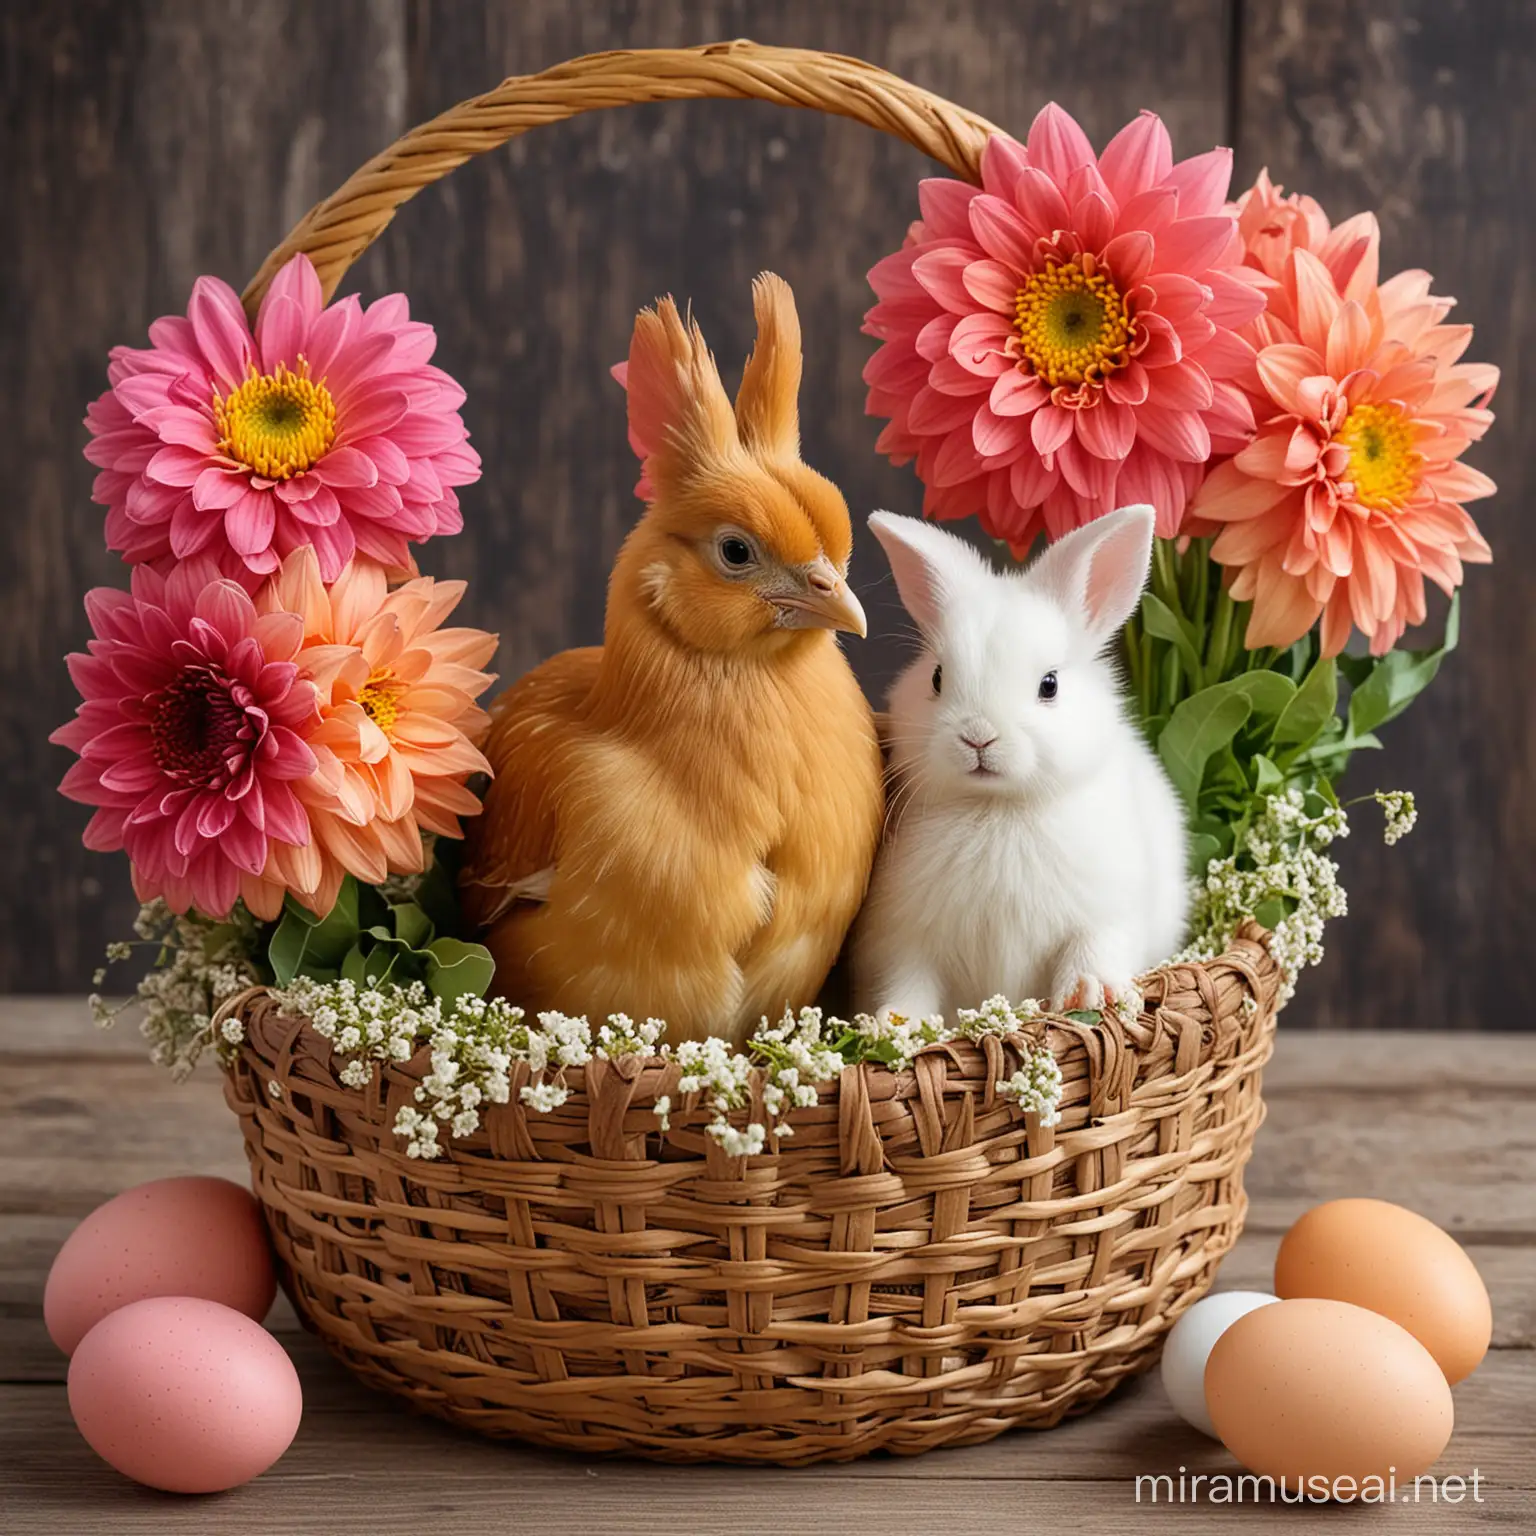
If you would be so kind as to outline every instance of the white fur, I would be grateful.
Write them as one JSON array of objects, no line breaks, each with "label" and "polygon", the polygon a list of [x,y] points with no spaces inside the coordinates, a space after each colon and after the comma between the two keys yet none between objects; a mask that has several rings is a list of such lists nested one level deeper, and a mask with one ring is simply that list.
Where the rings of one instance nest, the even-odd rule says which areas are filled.
[{"label": "white fur", "polygon": [[[1116,670],[1103,653],[1139,599],[1151,559],[1152,508],[1122,509],[1064,537],[1024,572],[997,573],[969,545],[930,524],[876,512],[869,523],[889,555],[904,603],[922,632],[924,647],[889,694],[892,791],[887,835],[853,939],[854,982],[860,1009],[920,1016],[974,1006],[994,994],[1095,1007],[1180,947],[1187,915],[1186,839],[1181,805],[1160,764],[1123,708]],[[1058,697],[1042,702],[1039,683],[1054,670]],[[932,689],[934,665],[942,665],[941,693]]]}]

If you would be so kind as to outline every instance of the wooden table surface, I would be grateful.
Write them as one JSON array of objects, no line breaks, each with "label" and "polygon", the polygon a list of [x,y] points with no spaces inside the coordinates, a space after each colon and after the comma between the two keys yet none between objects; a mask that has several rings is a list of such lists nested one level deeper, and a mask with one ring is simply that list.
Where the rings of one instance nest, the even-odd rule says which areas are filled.
[{"label": "wooden table surface", "polygon": [[[71,1425],[64,1386],[66,1363],[45,1335],[40,1304],[48,1264],[75,1222],[116,1191],[159,1176],[202,1171],[244,1180],[241,1139],[210,1068],[179,1087],[149,1064],[133,1028],[100,1035],[79,1001],[0,999],[0,1531],[9,1536],[150,1532],[369,1533],[495,1531],[652,1533],[927,1532],[962,1533],[1184,1531],[1340,1528],[1451,1533],[1483,1527],[1536,1528],[1536,1036],[1282,1033],[1264,1088],[1270,1112],[1249,1171],[1249,1231],[1221,1270],[1221,1287],[1267,1289],[1278,1238],[1307,1207],[1339,1195],[1371,1195],[1409,1205],[1445,1227],[1468,1248],[1494,1298],[1494,1349],[1479,1371],[1456,1389],[1456,1432],[1436,1472],[1470,1479],[1463,1503],[1330,1508],[1310,1515],[1286,1508],[1137,1504],[1136,1475],[1237,1471],[1228,1455],[1174,1418],[1155,1377],[1137,1380],[1086,1417],[1044,1434],[1017,1433],[981,1447],[795,1471],[597,1461],[482,1441],[420,1417],[354,1383],[302,1330],[282,1297],[268,1322],[295,1357],[306,1395],[305,1420],[288,1455],[259,1481],[218,1498],[182,1499],[136,1487],[99,1462]],[[1475,1468],[1482,1502],[1469,1493]]]}]

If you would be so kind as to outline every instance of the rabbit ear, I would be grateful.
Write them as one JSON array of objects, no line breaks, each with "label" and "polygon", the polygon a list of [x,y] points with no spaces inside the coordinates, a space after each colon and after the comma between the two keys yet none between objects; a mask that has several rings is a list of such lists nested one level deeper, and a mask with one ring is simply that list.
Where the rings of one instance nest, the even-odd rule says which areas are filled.
[{"label": "rabbit ear", "polygon": [[962,594],[992,573],[976,550],[959,538],[921,520],[877,510],[867,521],[886,553],[905,609],[925,634],[931,635],[940,627],[945,613],[953,610]]},{"label": "rabbit ear", "polygon": [[644,459],[646,481],[676,482],[702,463],[739,453],[740,443],[731,407],[702,333],[691,317],[685,322],[670,296],[637,314],[628,362],[613,371],[628,392],[629,438],[636,453]]},{"label": "rabbit ear", "polygon": [[1136,607],[1148,577],[1155,526],[1155,508],[1143,503],[1118,509],[1062,537],[1043,554],[1029,570],[1031,580],[1052,594],[1068,612],[1079,616],[1090,639],[1099,646],[1127,620]]},{"label": "rabbit ear", "polygon": [[734,407],[742,444],[749,450],[764,458],[799,458],[798,393],[802,375],[801,332],[793,294],[786,281],[772,273],[764,272],[754,280],[753,293],[757,335],[755,347],[747,362]]}]

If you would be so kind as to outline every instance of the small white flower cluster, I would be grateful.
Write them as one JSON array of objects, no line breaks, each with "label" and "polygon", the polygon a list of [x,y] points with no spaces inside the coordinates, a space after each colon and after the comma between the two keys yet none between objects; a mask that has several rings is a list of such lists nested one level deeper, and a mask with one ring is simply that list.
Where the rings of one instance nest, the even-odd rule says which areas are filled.
[{"label": "small white flower cluster", "polygon": [[[924,1045],[985,1035],[1014,1036],[1044,1013],[1034,1001],[1015,1006],[997,996],[975,1010],[962,1010],[953,1029],[939,1017],[910,1022],[895,1014],[881,1021],[861,1014],[852,1023],[828,1017],[817,1007],[786,1013],[776,1025],[764,1020],[744,1052],[717,1038],[682,1043],[674,1049],[663,1043],[664,1021],[648,1018],[642,1025],[615,1013],[594,1034],[587,1020],[547,1011],[529,1026],[522,1011],[502,1001],[461,997],[450,1007],[431,997],[420,983],[363,990],[347,980],[324,983],[302,978],[275,995],[285,1016],[307,1018],[340,1060],[338,1079],[351,1088],[367,1087],[378,1062],[406,1062],[425,1044],[430,1068],[392,1126],[412,1158],[440,1157],[443,1132],[465,1137],[479,1128],[483,1105],[509,1102],[512,1063],[525,1062],[534,1078],[519,1094],[526,1107],[543,1113],[559,1108],[569,1097],[562,1070],[634,1053],[669,1056],[680,1069],[677,1092],[697,1096],[711,1118],[704,1130],[731,1156],[757,1156],[774,1140],[793,1135],[786,1114],[819,1102],[819,1085],[834,1079],[849,1063],[871,1061],[902,1069]],[[999,1090],[1053,1125],[1062,1083],[1049,1051],[1027,1046],[1022,1069]],[[652,1109],[661,1131],[671,1128],[672,1095],[662,1095]],[[731,1122],[752,1104],[756,1082],[764,1117],[744,1124]]]},{"label": "small white flower cluster", "polygon": [[[1338,881],[1338,865],[1325,850],[1349,833],[1348,815],[1342,806],[1326,805],[1315,814],[1308,813],[1304,791],[1294,786],[1269,798],[1231,857],[1210,860],[1204,883],[1196,883],[1191,918],[1193,937],[1174,961],[1209,961],[1225,951],[1241,922],[1278,902],[1284,913],[1272,926],[1268,947],[1282,974],[1279,1002],[1291,999],[1301,970],[1323,959],[1322,935],[1327,921],[1347,914],[1347,895]],[[1385,840],[1391,845],[1413,828],[1416,817],[1413,795],[1407,792],[1377,792],[1374,797],[1387,813]]]},{"label": "small white flower cluster", "polygon": [[1038,1113],[1042,1127],[1050,1127],[1059,1123],[1061,1118],[1059,1107],[1063,1083],[1061,1069],[1050,1052],[1041,1048],[1031,1048],[1024,1057],[1022,1066],[1010,1078],[996,1082],[996,1088],[1000,1096],[1017,1104],[1020,1109]]},{"label": "small white flower cluster", "polygon": [[[191,914],[177,915],[160,899],[142,906],[134,925],[137,943],[119,941],[106,946],[109,964],[130,960],[136,947],[155,950],[155,962],[129,999],[111,1004],[98,993],[88,999],[93,1018],[100,1027],[111,1027],[128,1008],[140,1009],[140,1032],[150,1044],[152,1061],[168,1068],[178,1080],[188,1075],[213,1037],[212,1020],[220,1005],[261,980],[249,957],[256,946],[256,923],[241,905],[222,923]],[[223,1039],[238,1043],[240,1027],[233,1019],[224,1025]],[[97,987],[106,981],[106,967],[94,975]]]},{"label": "small white flower cluster", "polygon": [[1414,794],[1409,791],[1396,791],[1386,792],[1377,790],[1373,797],[1382,808],[1385,816],[1383,839],[1386,845],[1391,846],[1412,831],[1416,824],[1418,816]]},{"label": "small white flower cluster", "polygon": [[[285,1016],[306,1018],[342,1061],[337,1074],[343,1084],[360,1090],[371,1081],[377,1063],[407,1062],[423,1044],[429,1049],[428,1070],[413,1095],[424,1110],[405,1105],[399,1110],[393,1130],[406,1141],[408,1156],[430,1159],[439,1155],[439,1126],[445,1123],[454,1135],[467,1136],[479,1128],[482,1104],[508,1102],[512,1062],[539,1056],[539,1067],[569,1051],[569,1041],[526,1028],[522,1011],[499,1000],[460,997],[448,1008],[419,982],[376,989],[359,987],[347,980],[324,983],[301,977],[276,995]],[[557,1085],[539,1084],[545,1090],[538,1107],[554,1107],[565,1091]]]}]

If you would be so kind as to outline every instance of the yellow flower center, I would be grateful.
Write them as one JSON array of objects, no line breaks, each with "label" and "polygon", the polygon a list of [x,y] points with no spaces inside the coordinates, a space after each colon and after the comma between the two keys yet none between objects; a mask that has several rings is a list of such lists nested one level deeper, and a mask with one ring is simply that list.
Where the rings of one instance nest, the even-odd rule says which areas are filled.
[{"label": "yellow flower center", "polygon": [[1351,410],[1336,438],[1349,449],[1348,477],[1354,488],[1354,499],[1361,504],[1375,509],[1395,510],[1401,507],[1415,491],[1423,459],[1414,447],[1413,425],[1397,405],[1366,403]]},{"label": "yellow flower center", "polygon": [[309,469],[330,449],[336,433],[335,404],[323,381],[310,380],[308,362],[300,356],[296,373],[280,362],[273,373],[261,375],[250,365],[247,378],[227,398],[214,394],[213,409],[221,452],[270,480],[284,480]]},{"label": "yellow flower center", "polygon": [[389,732],[397,720],[400,710],[397,682],[386,673],[372,675],[358,696],[357,702],[373,722],[383,731]]},{"label": "yellow flower center", "polygon": [[1016,326],[1021,352],[1041,379],[1051,386],[1101,382],[1106,375],[1127,363],[1131,324],[1123,298],[1105,271],[1088,274],[1077,257],[1063,265],[1051,264],[1029,279],[1016,298]]}]

